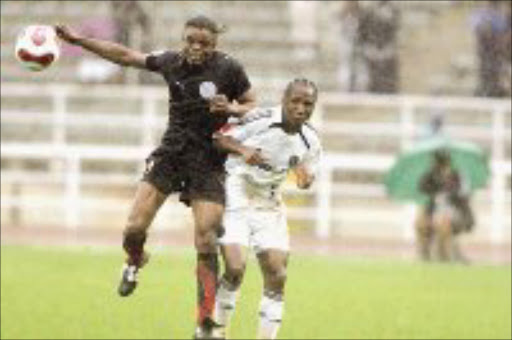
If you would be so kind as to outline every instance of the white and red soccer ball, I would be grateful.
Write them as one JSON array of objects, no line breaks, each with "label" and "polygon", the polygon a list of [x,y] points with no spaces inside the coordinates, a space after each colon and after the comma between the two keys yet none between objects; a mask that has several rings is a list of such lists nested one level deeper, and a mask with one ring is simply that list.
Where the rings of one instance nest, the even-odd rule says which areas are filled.
[{"label": "white and red soccer ball", "polygon": [[32,71],[40,71],[47,68],[58,60],[60,53],[60,49],[55,30],[52,26],[42,25],[32,25],[24,28],[18,36],[16,41],[15,52],[16,57],[23,67]]}]

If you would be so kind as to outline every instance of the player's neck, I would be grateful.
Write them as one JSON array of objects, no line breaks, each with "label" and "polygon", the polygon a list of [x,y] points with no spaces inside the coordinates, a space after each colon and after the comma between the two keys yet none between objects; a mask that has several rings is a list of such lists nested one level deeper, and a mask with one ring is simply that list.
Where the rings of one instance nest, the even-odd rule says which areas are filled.
[{"label": "player's neck", "polygon": [[286,122],[283,122],[283,131],[288,134],[295,134],[300,132],[301,130],[301,126],[294,126]]}]

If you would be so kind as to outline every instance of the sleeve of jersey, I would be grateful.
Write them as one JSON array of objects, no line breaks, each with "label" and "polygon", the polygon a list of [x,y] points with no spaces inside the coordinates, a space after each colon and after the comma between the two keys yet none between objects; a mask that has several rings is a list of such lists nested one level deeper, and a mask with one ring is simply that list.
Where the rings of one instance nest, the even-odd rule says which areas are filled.
[{"label": "sleeve of jersey", "polygon": [[145,61],[147,69],[154,72],[162,72],[165,61],[169,56],[169,52],[159,51],[155,51],[157,52],[152,52],[146,57],[146,61]]},{"label": "sleeve of jersey", "polygon": [[239,122],[228,122],[217,131],[224,136],[228,136],[233,138],[241,142],[245,141],[252,136],[258,133],[263,127],[262,122],[260,121],[252,121],[247,123]]},{"label": "sleeve of jersey", "polygon": [[250,89],[251,84],[247,75],[242,65],[238,61],[233,60],[230,77],[231,76],[233,92],[233,99],[236,99],[243,95],[246,91]]}]

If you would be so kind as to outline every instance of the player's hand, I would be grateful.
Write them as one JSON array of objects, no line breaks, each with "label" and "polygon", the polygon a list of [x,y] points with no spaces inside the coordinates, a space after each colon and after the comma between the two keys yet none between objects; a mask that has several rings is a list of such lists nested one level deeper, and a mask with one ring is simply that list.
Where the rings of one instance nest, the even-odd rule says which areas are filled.
[{"label": "player's hand", "polygon": [[231,104],[225,94],[218,94],[213,96],[210,100],[210,112],[214,113],[215,114],[221,114],[225,115],[229,112],[230,106]]},{"label": "player's hand", "polygon": [[54,26],[54,28],[58,37],[67,42],[75,45],[80,38],[80,35],[73,31],[68,27],[64,25],[59,24]]},{"label": "player's hand", "polygon": [[265,164],[266,162],[262,154],[260,149],[257,149],[249,147],[245,147],[241,150],[241,154],[245,162],[250,165],[256,165]]},{"label": "player's hand", "polygon": [[298,188],[303,189],[308,189],[312,184],[314,180],[314,176],[310,174],[304,165],[298,164],[294,169],[294,171],[296,178]]}]

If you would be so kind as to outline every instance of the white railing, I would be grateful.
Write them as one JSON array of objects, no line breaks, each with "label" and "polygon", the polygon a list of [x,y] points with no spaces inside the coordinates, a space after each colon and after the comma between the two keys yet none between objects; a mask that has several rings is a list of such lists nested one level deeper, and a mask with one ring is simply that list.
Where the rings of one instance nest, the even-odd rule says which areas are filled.
[{"label": "white railing", "polygon": [[[81,164],[85,160],[114,160],[139,164],[153,146],[156,131],[163,124],[157,115],[157,101],[166,99],[167,91],[160,87],[137,87],[64,85],[2,84],[2,98],[18,98],[28,101],[36,97],[50,98],[53,104],[51,112],[26,112],[22,110],[11,110],[3,106],[1,114],[2,124],[32,122],[51,125],[52,139],[38,144],[2,142],[2,159],[40,159],[65,162],[65,170],[59,179],[65,184],[66,226],[76,227],[80,220],[80,188],[82,183],[91,179],[91,175],[83,172]],[[314,122],[326,138],[330,135],[380,135],[399,139],[402,147],[410,146],[418,132],[420,126],[414,120],[419,107],[441,108],[447,110],[461,109],[487,111],[491,116],[491,126],[459,127],[448,127],[450,133],[456,137],[474,138],[491,142],[491,161],[492,177],[490,191],[492,217],[489,240],[493,242],[502,242],[508,226],[506,222],[510,219],[504,207],[511,192],[507,190],[506,179],[510,174],[511,160],[505,158],[505,143],[511,142],[511,129],[505,122],[510,120],[510,100],[471,98],[436,98],[424,96],[400,96],[328,93],[321,96]],[[396,155],[392,154],[356,154],[331,152],[327,150],[317,184],[313,189],[317,198],[315,207],[290,208],[291,217],[314,219],[317,237],[328,237],[339,216],[332,208],[333,196],[337,194],[353,195],[357,193],[371,197],[382,196],[383,189],[375,185],[334,184],[332,177],[334,170],[355,171],[372,171],[383,173],[388,170]],[[130,126],[140,132],[139,144],[130,146],[74,145],[68,142],[68,128],[73,125],[88,126],[102,126],[105,121],[120,126]],[[325,121],[323,112],[328,107],[342,108],[353,105],[360,107],[395,107],[399,119],[398,123],[367,123]],[[142,101],[142,112],[137,115],[110,114],[106,112],[93,114],[70,112],[69,101],[70,97],[89,98],[93,101],[110,98],[127,99],[137,99]],[[403,213],[403,237],[408,240],[412,237],[410,225],[414,212],[414,206],[405,205]],[[35,179],[29,175],[11,173],[2,177],[2,181]],[[120,184],[133,184],[134,177],[116,176]],[[97,177],[98,184],[113,177]],[[56,173],[47,172],[47,177],[55,179]],[[289,186],[285,186],[288,193],[296,192]],[[11,199],[13,205],[24,203]]]}]

